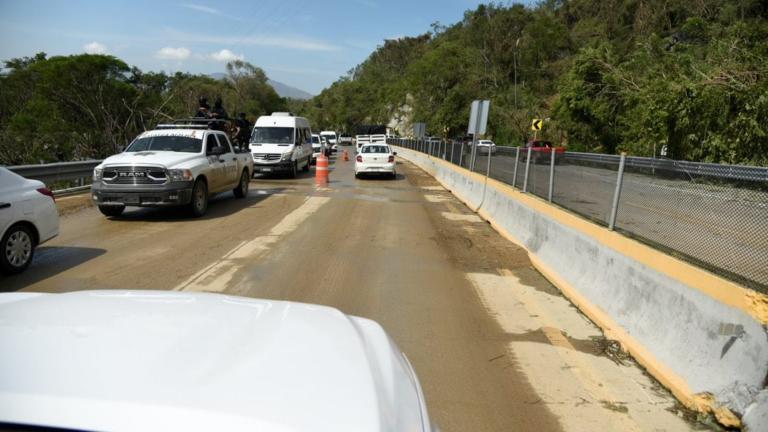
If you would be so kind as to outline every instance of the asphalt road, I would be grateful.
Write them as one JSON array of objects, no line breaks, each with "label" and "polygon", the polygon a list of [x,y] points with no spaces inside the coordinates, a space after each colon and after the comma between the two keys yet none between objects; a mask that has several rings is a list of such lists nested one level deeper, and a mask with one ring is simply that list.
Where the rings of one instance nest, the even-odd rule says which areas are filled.
[{"label": "asphalt road", "polygon": [[183,211],[170,209],[134,209],[115,219],[104,218],[84,196],[60,199],[61,235],[40,248],[32,267],[20,276],[0,278],[1,291],[32,291],[55,292],[103,288],[205,291],[324,304],[380,322],[412,361],[423,386],[432,419],[443,431],[577,431],[610,430],[623,431],[690,430],[693,426],[683,421],[672,398],[630,361],[615,355],[611,344],[534,269],[522,249],[504,239],[422,171],[407,163],[399,163],[397,180],[354,180],[351,161],[333,163],[329,188],[315,188],[311,172],[298,179],[262,178],[253,180],[248,198],[235,201],[228,192],[213,201],[205,218],[189,219]]},{"label": "asphalt road", "polygon": [[[677,180],[654,176],[625,172],[616,223],[616,229],[673,253],[678,252],[693,259],[696,263],[716,272],[723,270],[725,275],[764,292],[768,292],[768,219],[768,192],[709,184],[702,179]],[[609,218],[616,182],[618,164],[595,167],[570,164],[566,161],[555,166],[553,202],[582,215],[607,225]],[[491,177],[512,185],[515,174],[514,149],[500,149],[491,159]],[[545,199],[548,195],[550,172],[549,162],[545,161],[538,165],[532,161],[529,174],[528,191]],[[520,157],[515,186],[522,188],[525,169],[524,157]],[[479,154],[474,170],[486,174],[487,155]],[[454,161],[459,162],[459,146],[454,146]],[[448,144],[446,158],[450,160],[450,146]],[[467,166],[466,156],[462,165]]]}]

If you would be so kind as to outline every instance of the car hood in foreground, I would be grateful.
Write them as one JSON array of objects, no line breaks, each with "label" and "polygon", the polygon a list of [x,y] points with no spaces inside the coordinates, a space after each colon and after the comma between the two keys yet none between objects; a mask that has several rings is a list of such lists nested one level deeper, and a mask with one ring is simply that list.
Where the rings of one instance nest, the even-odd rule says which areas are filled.
[{"label": "car hood in foreground", "polygon": [[348,316],[333,308],[296,303],[250,299],[214,294],[143,291],[86,291],[63,294],[0,293],[0,422],[30,424],[93,430],[226,430],[299,431],[421,431],[429,425],[419,384],[408,362],[379,325],[370,320]]}]

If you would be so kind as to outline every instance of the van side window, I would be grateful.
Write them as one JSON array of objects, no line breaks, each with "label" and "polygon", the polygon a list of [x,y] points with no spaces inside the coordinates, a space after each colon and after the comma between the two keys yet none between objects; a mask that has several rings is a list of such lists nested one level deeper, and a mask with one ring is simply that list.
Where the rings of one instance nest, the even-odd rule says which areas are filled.
[{"label": "van side window", "polygon": [[313,143],[312,142],[311,130],[309,128],[305,128],[304,130],[305,138],[304,143],[309,144]]}]

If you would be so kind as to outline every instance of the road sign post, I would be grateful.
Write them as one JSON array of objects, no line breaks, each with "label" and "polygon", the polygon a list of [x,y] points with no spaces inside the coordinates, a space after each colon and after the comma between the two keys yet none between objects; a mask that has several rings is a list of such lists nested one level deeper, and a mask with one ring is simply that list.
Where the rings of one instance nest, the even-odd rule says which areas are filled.
[{"label": "road sign post", "polygon": [[472,135],[472,149],[470,158],[469,169],[474,170],[477,154],[477,135],[481,135],[486,133],[486,129],[490,102],[489,100],[476,100],[472,102],[469,121],[468,134]]}]

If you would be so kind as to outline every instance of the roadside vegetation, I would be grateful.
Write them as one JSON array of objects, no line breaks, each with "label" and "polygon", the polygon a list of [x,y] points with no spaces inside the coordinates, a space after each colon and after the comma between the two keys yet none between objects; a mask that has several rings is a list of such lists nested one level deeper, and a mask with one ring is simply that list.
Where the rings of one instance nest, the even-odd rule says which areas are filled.
[{"label": "roadside vegetation", "polygon": [[246,62],[237,61],[227,64],[227,78],[215,79],[205,75],[175,74],[144,72],[112,56],[89,54],[51,57],[39,52],[36,56],[5,60],[5,71],[0,77],[0,165],[13,165],[107,157],[131,141],[138,133],[154,127],[157,123],[181,117],[190,117],[197,109],[199,95],[207,96],[210,104],[218,95],[223,98],[224,106],[232,118],[239,112],[246,112],[251,119],[268,112],[286,109],[286,103],[267,82],[267,78],[262,70]]},{"label": "roadside vegetation", "polygon": [[651,156],[666,144],[670,158],[698,161],[768,165],[768,3],[760,0],[547,0],[535,6],[488,4],[466,12],[462,21],[451,25],[433,24],[430,31],[420,36],[385,41],[371,56],[309,102],[295,108],[324,129],[352,130],[357,123],[384,123],[410,117],[415,122],[426,122],[429,135],[451,138],[464,136],[472,99],[491,99],[489,134],[499,145],[521,145],[531,137],[530,124],[533,118],[545,119],[544,137],[568,146],[569,150]]}]

